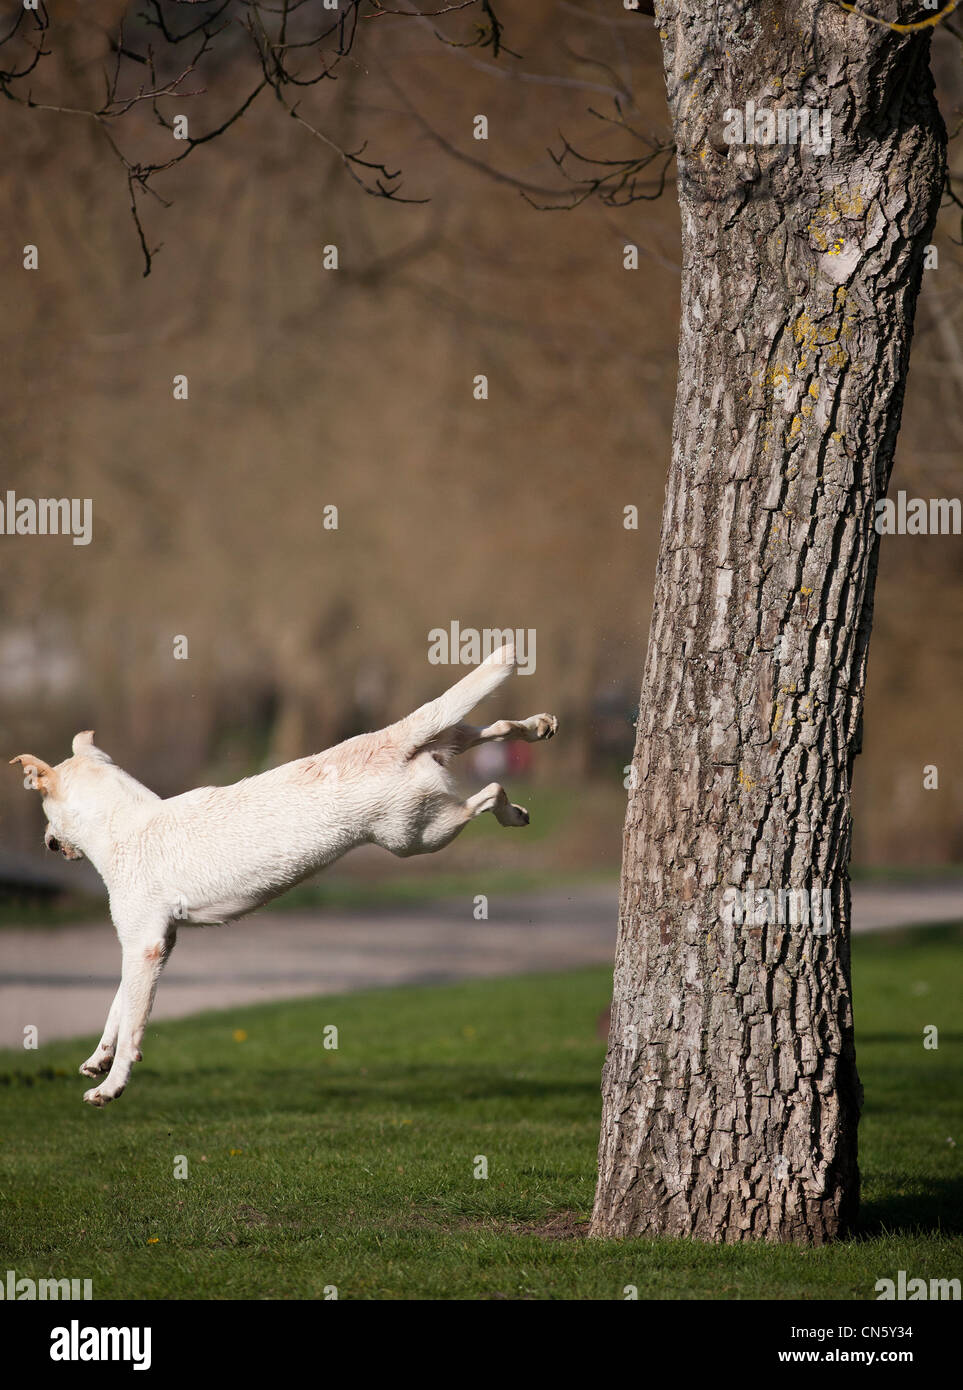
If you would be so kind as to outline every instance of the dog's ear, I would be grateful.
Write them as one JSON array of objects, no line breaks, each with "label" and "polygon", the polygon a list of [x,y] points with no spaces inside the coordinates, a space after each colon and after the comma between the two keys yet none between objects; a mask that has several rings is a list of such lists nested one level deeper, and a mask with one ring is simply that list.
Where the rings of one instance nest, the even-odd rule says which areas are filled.
[{"label": "dog's ear", "polygon": [[77,733],[72,742],[72,750],[74,755],[91,757],[101,761],[111,762],[109,755],[94,745],[94,731],[88,730]]},{"label": "dog's ear", "polygon": [[45,796],[53,794],[55,790],[57,778],[56,771],[43,760],[38,758],[31,754],[22,754],[10,760],[11,764],[18,763],[22,764],[24,772],[24,788],[41,791]]}]

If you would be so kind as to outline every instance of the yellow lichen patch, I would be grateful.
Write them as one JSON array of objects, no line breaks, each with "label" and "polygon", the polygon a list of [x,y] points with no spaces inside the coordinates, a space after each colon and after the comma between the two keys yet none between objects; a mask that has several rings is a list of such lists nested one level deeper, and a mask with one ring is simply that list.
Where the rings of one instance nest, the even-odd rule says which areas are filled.
[{"label": "yellow lichen patch", "polygon": [[835,255],[843,249],[844,241],[835,230],[835,225],[844,217],[859,217],[866,211],[867,203],[862,188],[850,189],[837,187],[832,190],[830,197],[819,206],[813,214],[807,229],[820,251]]},{"label": "yellow lichen patch", "polygon": [[756,784],[747,778],[741,765],[738,770],[737,779],[738,783],[743,786],[747,790],[751,789]]},{"label": "yellow lichen patch", "polygon": [[816,328],[806,311],[802,310],[793,326],[793,336],[796,342],[805,347],[811,349],[815,347],[817,341]]},{"label": "yellow lichen patch", "polygon": [[831,437],[836,444],[841,444],[844,440],[844,435],[838,431],[834,431]]},{"label": "yellow lichen patch", "polygon": [[[770,368],[753,373],[750,378],[750,389],[745,398],[748,402],[752,397],[752,388],[755,384],[765,391],[775,392],[780,387],[784,392],[788,387],[794,374],[792,365],[784,361],[779,361]],[[771,431],[771,422],[766,422],[765,428]]]},{"label": "yellow lichen patch", "polygon": [[807,229],[816,243],[817,247],[820,251],[825,251],[828,245],[828,241],[824,233],[811,222]]},{"label": "yellow lichen patch", "polygon": [[850,193],[837,189],[833,193],[833,206],[839,214],[849,216],[859,216],[866,210],[866,204],[862,188],[858,188]]}]

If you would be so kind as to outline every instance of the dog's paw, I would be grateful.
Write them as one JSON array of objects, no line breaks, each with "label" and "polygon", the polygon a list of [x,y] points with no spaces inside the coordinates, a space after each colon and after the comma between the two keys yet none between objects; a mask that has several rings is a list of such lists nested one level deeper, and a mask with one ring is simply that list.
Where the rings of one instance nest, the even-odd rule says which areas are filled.
[{"label": "dog's paw", "polygon": [[84,1102],[98,1108],[102,1108],[111,1101],[117,1098],[118,1092],[110,1092],[101,1087],[93,1088],[85,1092],[83,1098]]},{"label": "dog's paw", "polygon": [[101,1056],[99,1053],[95,1053],[82,1064],[79,1069],[80,1074],[90,1077],[97,1077],[108,1072],[113,1062],[113,1054]]},{"label": "dog's paw", "polygon": [[558,728],[558,718],[553,715],[545,713],[533,717],[532,724],[533,735],[535,740],[548,740],[556,735]]},{"label": "dog's paw", "polygon": [[504,810],[496,813],[496,817],[503,826],[510,827],[523,827],[529,825],[530,817],[526,808],[510,803]]}]

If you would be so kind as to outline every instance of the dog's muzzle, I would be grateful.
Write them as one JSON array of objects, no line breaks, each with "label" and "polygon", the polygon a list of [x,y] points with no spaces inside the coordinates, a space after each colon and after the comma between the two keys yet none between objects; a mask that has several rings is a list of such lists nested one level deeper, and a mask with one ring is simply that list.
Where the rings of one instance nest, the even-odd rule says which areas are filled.
[{"label": "dog's muzzle", "polygon": [[52,852],[59,853],[66,859],[71,860],[82,858],[82,854],[74,847],[58,840],[55,836],[48,831],[45,835],[45,842],[47,849]]}]

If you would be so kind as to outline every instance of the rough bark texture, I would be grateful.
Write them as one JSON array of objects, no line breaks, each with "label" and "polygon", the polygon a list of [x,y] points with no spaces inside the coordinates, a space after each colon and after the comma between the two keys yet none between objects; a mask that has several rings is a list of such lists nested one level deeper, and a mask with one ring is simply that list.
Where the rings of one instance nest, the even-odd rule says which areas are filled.
[{"label": "rough bark texture", "polygon": [[[857,1127],[861,1098],[854,1053],[849,952],[850,782],[859,736],[877,556],[873,503],[886,492],[898,429],[916,297],[942,185],[946,135],[934,101],[926,36],[901,37],[825,3],[670,0],[657,6],[678,156],[684,263],[679,377],[673,444],[625,838],[620,924],[593,1234],[671,1234],[709,1240],[823,1242],[851,1230],[858,1206]],[[726,143],[724,111],[751,102],[768,109],[809,107],[832,112],[831,147],[822,154],[804,146]],[[830,889],[832,910],[828,934],[791,922],[726,923],[725,889],[759,890]],[[762,919],[774,913],[761,896],[752,905]]]}]

